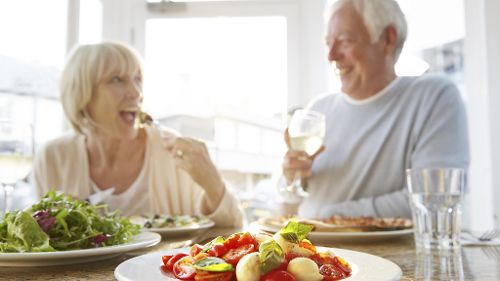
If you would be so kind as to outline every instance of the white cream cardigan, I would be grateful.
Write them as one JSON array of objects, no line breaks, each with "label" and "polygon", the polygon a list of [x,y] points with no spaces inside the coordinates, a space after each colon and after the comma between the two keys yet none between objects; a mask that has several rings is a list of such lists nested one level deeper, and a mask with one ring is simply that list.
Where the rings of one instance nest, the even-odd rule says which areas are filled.
[{"label": "white cream cardigan", "polygon": [[[150,206],[150,212],[160,214],[180,214],[201,215],[201,203],[206,191],[194,182],[187,172],[176,167],[172,157],[162,146],[162,140],[158,130],[153,127],[146,127],[148,151],[144,160],[149,162],[148,187]],[[37,153],[34,165],[34,182],[39,197],[52,189],[59,190],[80,198],[87,198],[92,192],[89,170],[88,157],[85,145],[85,136],[73,133],[49,142]],[[241,226],[243,215],[238,203],[234,196],[226,189],[225,193],[217,209],[211,214],[205,214],[219,226]]]}]

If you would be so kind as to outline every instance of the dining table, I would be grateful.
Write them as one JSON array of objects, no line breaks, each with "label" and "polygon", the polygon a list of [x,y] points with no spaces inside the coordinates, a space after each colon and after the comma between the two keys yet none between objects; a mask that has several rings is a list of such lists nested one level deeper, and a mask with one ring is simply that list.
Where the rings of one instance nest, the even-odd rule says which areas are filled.
[{"label": "dining table", "polygon": [[[494,280],[500,280],[500,246],[463,246],[459,249],[451,252],[427,251],[416,251],[412,234],[378,241],[361,241],[357,240],[352,242],[347,240],[337,241],[323,241],[315,244],[319,246],[347,249],[378,256],[391,261],[399,266],[402,271],[401,280]],[[65,281],[88,280],[116,280],[114,273],[115,269],[120,263],[137,256],[158,251],[163,251],[178,248],[187,247],[194,243],[204,243],[219,235],[226,236],[244,230],[256,230],[248,226],[244,228],[230,228],[214,227],[207,230],[178,237],[162,237],[162,241],[154,246],[126,253],[110,259],[92,262],[64,265],[33,267],[0,267],[0,280],[58,280]]]}]

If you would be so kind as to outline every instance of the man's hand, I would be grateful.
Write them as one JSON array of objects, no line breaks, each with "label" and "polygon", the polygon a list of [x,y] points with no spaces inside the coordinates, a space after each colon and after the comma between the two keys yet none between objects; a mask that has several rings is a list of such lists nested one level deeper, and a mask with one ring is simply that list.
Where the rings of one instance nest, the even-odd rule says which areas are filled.
[{"label": "man's hand", "polygon": [[308,155],[305,151],[292,150],[290,143],[290,137],[287,129],[284,134],[284,138],[286,143],[289,150],[287,152],[284,157],[282,168],[283,170],[283,174],[286,180],[287,184],[291,184],[295,177],[295,176],[299,176],[303,179],[307,178],[312,175],[311,169],[313,161],[317,155],[324,151],[326,147],[321,146],[319,150],[312,155]]}]

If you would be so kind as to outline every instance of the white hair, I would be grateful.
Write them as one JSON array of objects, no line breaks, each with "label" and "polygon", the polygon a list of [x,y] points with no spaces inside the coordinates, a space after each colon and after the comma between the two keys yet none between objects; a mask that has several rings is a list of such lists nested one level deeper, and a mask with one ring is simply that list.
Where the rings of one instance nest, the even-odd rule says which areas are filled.
[{"label": "white hair", "polygon": [[380,37],[385,28],[392,25],[395,29],[397,34],[397,39],[394,57],[397,60],[403,48],[407,35],[407,23],[405,17],[398,4],[395,0],[328,0],[326,9],[325,10],[325,20],[328,21],[335,12],[345,5],[351,5],[356,10],[363,20],[371,38],[372,42],[376,42]]}]

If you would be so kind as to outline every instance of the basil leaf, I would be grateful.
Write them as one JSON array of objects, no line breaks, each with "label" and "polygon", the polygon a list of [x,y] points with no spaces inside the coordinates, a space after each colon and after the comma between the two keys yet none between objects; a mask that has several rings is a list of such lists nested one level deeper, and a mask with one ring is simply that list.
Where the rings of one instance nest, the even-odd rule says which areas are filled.
[{"label": "basil leaf", "polygon": [[211,241],[204,245],[202,252],[204,253],[208,251],[213,245],[218,244],[222,244],[225,240],[222,236],[218,236]]},{"label": "basil leaf", "polygon": [[233,266],[222,259],[215,257],[208,257],[194,263],[193,266],[197,269],[206,271],[217,272],[233,271]]},{"label": "basil leaf", "polygon": [[281,229],[279,233],[284,239],[290,242],[298,244],[299,243],[304,239],[307,238],[308,234],[311,232],[314,227],[311,225],[299,223],[296,221],[292,220],[288,222],[286,226]]},{"label": "basil leaf", "polygon": [[275,240],[271,239],[261,244],[259,248],[260,255],[261,269],[261,274],[265,274],[274,269],[280,266],[284,261],[284,252],[280,246]]}]

